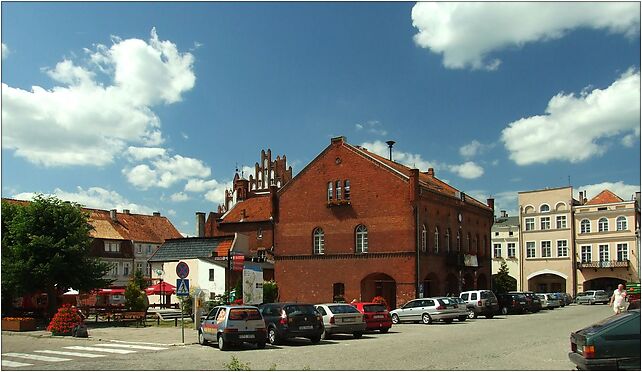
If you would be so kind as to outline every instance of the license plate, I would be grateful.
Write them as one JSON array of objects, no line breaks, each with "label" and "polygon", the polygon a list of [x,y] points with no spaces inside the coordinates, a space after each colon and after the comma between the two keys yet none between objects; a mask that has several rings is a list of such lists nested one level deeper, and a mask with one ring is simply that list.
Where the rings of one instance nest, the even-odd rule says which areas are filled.
[{"label": "license plate", "polygon": [[341,321],[344,323],[349,323],[354,322],[354,318],[345,318]]},{"label": "license plate", "polygon": [[526,303],[524,302],[520,302],[520,304],[524,305]]},{"label": "license plate", "polygon": [[374,319],[382,319],[385,317],[382,315],[374,315]]},{"label": "license plate", "polygon": [[239,335],[239,338],[242,339],[253,339],[254,337],[254,335],[246,334],[248,335],[241,334],[243,335]]},{"label": "license plate", "polygon": [[308,325],[304,326],[300,326],[299,329],[302,330],[308,330],[313,329],[313,326],[311,325]]}]

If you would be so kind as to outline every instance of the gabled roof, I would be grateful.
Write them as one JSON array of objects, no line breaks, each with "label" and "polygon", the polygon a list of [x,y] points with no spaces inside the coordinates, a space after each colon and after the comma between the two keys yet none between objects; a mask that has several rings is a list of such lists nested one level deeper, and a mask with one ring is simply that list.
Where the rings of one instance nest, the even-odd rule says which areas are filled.
[{"label": "gabled roof", "polygon": [[519,224],[519,217],[517,216],[511,216],[509,217],[500,217],[496,219],[492,227],[493,228],[501,228],[505,227],[518,226]]},{"label": "gabled roof", "polygon": [[588,201],[585,205],[590,205],[603,204],[612,203],[623,202],[623,200],[612,192],[608,190],[603,190],[597,195]]},{"label": "gabled roof", "polygon": [[249,222],[266,221],[271,218],[272,207],[270,194],[265,194],[263,195],[258,195],[239,202],[232,207],[222,218],[221,223]]},{"label": "gabled roof", "polygon": [[165,241],[148,261],[153,262],[158,262],[177,261],[183,259],[197,258],[226,257],[229,250],[232,246],[234,237],[230,236],[228,237],[204,238],[190,238],[172,239]]}]

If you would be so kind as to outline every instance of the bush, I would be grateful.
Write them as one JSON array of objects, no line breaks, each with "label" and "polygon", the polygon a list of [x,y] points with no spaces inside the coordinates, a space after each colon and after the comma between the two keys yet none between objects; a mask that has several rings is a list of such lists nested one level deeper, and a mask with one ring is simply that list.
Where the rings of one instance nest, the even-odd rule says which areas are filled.
[{"label": "bush", "polygon": [[265,281],[263,284],[263,302],[266,303],[270,303],[275,302],[277,301],[279,296],[278,291],[278,286],[276,282],[272,280],[270,281]]},{"label": "bush", "polygon": [[73,329],[78,325],[83,323],[82,317],[76,308],[67,304],[62,306],[54,316],[46,330],[51,332],[55,335],[71,335]]},{"label": "bush", "polygon": [[135,280],[131,280],[128,284],[125,291],[125,306],[128,310],[133,311],[143,311],[147,310],[148,302],[146,294],[141,290],[140,291],[139,285]]}]

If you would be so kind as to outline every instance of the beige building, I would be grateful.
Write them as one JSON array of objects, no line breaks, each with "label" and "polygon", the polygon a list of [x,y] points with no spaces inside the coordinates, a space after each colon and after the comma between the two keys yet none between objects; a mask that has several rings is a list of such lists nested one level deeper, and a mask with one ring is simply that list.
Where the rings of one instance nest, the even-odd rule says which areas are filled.
[{"label": "beige building", "polygon": [[580,192],[580,205],[574,206],[575,246],[577,265],[577,290],[582,291],[592,289],[614,290],[619,283],[633,282],[639,282],[639,254],[636,233],[639,229],[639,206],[635,199],[625,201],[608,190],[604,190],[593,198],[587,201],[584,194]]},{"label": "beige building", "polygon": [[572,205],[578,201],[573,200],[572,187],[566,187],[522,192],[518,192],[519,217],[521,228],[521,233],[519,239],[521,243],[521,251],[519,256],[520,270],[518,285],[519,289],[540,292],[565,292],[574,294],[574,284],[576,280],[574,271],[573,232]]},{"label": "beige building", "polygon": [[519,238],[520,232],[519,217],[515,216],[510,217],[502,210],[500,216],[496,218],[491,230],[492,254],[491,267],[493,275],[497,274],[503,262],[505,262],[509,270],[509,274],[516,282],[516,287],[519,291],[520,283],[520,271],[519,264],[520,250]]}]

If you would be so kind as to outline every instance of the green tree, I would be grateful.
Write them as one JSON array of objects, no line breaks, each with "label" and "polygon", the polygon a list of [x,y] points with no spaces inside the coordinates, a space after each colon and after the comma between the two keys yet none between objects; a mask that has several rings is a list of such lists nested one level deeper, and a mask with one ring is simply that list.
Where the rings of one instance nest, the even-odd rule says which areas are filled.
[{"label": "green tree", "polygon": [[499,293],[506,293],[510,291],[516,290],[516,279],[512,278],[509,274],[509,270],[506,262],[502,261],[502,262],[497,274],[493,275],[493,286],[494,292]]},{"label": "green tree", "polygon": [[136,282],[135,277],[132,277],[128,283],[125,290],[125,306],[128,310],[133,311],[145,311],[148,306],[148,302],[147,297],[144,291],[140,288],[139,283]]},{"label": "green tree", "polygon": [[133,275],[131,279],[136,284],[139,289],[143,291],[147,288],[149,284],[147,279],[144,276],[143,272],[140,270],[136,270]]},{"label": "green tree", "polygon": [[273,280],[269,281],[264,281],[263,284],[263,302],[266,303],[276,302],[278,299],[278,287],[277,283]]},{"label": "green tree", "polygon": [[56,313],[58,297],[70,288],[85,291],[110,285],[111,281],[103,278],[110,270],[110,264],[90,256],[91,239],[90,234],[92,227],[88,222],[88,216],[78,204],[64,202],[52,196],[37,195],[27,205],[17,205],[2,201],[2,261],[1,265],[2,275],[2,295],[12,297],[19,296],[39,291],[46,293],[48,298],[48,313],[49,317]]}]

